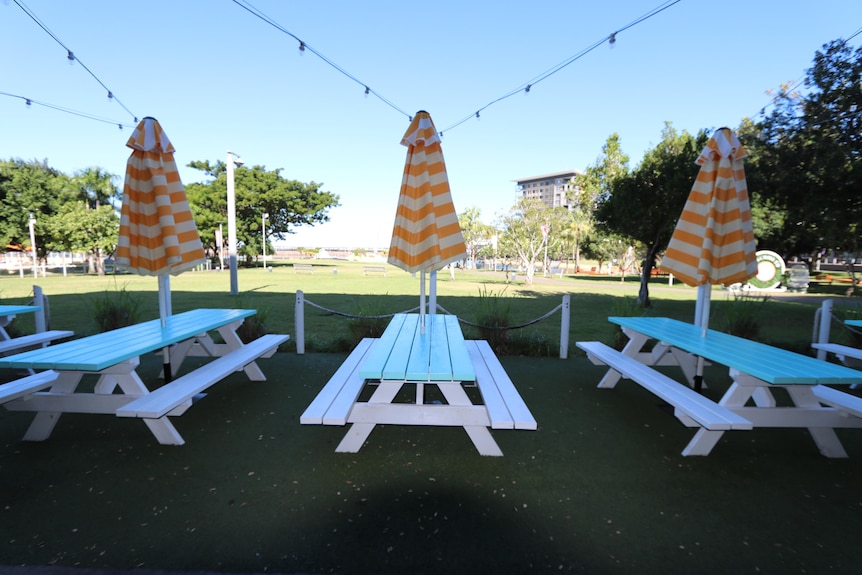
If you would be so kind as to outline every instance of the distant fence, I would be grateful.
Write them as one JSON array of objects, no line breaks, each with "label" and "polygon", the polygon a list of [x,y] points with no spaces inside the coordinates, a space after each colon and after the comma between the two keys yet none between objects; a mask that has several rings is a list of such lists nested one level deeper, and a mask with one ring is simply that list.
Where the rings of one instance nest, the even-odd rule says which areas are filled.
[{"label": "distant fence", "polygon": [[[550,311],[535,319],[518,325],[502,327],[492,326],[483,326],[458,318],[460,323],[483,329],[491,329],[510,330],[524,328],[535,324],[548,318],[557,312],[561,312],[560,349],[560,358],[565,360],[568,356],[570,321],[570,295],[566,294],[562,298],[562,302]],[[295,306],[295,330],[294,337],[297,349],[297,354],[305,354],[305,330],[304,311],[306,304],[331,314],[347,318],[357,319],[362,318],[374,319],[391,317],[397,314],[371,315],[350,314],[327,308],[305,299],[304,294],[301,290],[297,290]],[[419,306],[397,313],[407,313],[419,310]],[[448,315],[453,315],[438,304],[436,308]]]}]

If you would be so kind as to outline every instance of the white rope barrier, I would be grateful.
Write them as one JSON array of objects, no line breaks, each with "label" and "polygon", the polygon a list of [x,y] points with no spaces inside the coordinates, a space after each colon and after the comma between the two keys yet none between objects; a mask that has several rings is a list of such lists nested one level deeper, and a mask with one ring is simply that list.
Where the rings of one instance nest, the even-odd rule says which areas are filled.
[{"label": "white rope barrier", "polygon": [[[399,313],[410,313],[419,310],[419,306],[401,312],[379,315],[368,315],[354,314],[343,312],[322,306],[304,298],[304,294],[301,290],[297,290],[295,308],[295,326],[294,330],[297,349],[297,354],[305,354],[305,337],[304,306],[308,305],[330,314],[351,319],[379,319],[390,318]],[[459,322],[479,329],[510,330],[525,328],[544,320],[561,310],[560,359],[566,359],[568,355],[568,335],[570,323],[570,295],[563,295],[563,301],[550,311],[537,318],[521,324],[512,326],[486,326],[473,323],[458,317]],[[454,315],[437,303],[436,308],[448,315]]]}]

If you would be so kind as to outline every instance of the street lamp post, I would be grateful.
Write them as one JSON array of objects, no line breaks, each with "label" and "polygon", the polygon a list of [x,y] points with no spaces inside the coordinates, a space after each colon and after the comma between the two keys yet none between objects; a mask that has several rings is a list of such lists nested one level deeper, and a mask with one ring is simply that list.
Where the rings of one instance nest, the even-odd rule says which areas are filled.
[{"label": "street lamp post", "polygon": [[263,213],[262,218],[262,241],[263,267],[266,271],[266,231],[265,227],[266,225],[266,221],[268,217],[268,213]]},{"label": "street lamp post", "polygon": [[228,150],[227,153],[227,192],[228,226],[229,263],[230,273],[230,291],[231,295],[238,295],[237,258],[236,210],[236,203],[234,179],[234,172],[235,166],[241,166],[244,162],[239,155]]}]

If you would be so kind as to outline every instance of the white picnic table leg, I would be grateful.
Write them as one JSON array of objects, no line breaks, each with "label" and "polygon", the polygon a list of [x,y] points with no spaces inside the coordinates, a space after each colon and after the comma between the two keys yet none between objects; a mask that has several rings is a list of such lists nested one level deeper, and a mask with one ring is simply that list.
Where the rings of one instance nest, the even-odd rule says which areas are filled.
[{"label": "white picnic table leg", "polygon": [[[630,338],[622,351],[624,355],[637,358],[639,353],[649,338],[642,334],[624,328],[623,331]],[[600,381],[597,387],[610,389],[614,387],[621,378],[621,374],[610,367],[606,373]]]},{"label": "white picnic table leg", "polygon": [[[351,425],[344,437],[336,448],[335,452],[345,452],[354,453],[358,452],[376,425],[376,423],[370,422],[351,422]],[[371,404],[384,405],[391,404],[398,392],[405,383],[401,381],[382,381],[369,399],[367,403]]]},{"label": "white picnic table leg", "polygon": [[[486,456],[504,456],[501,450],[491,434],[489,429],[490,423],[490,418],[487,426],[475,425],[464,425],[463,428],[480,454]],[[458,406],[466,406],[473,405],[463,388],[461,382],[442,382],[437,384],[449,405]]]},{"label": "white picnic table leg", "polygon": [[[833,428],[823,427],[809,427],[808,430],[822,455],[832,458],[847,458],[848,455]],[[795,405],[800,408],[813,407],[821,407],[819,400],[813,393],[811,386],[787,386],[787,391]]]},{"label": "white picnic table leg", "polygon": [[724,433],[724,431],[712,431],[704,428],[700,428],[692,439],[682,452],[682,456],[704,456],[708,455],[717,443]]},{"label": "white picnic table leg", "polygon": [[[25,441],[42,441],[48,439],[63,412],[37,412],[35,416],[23,438]],[[48,389],[52,392],[63,393],[73,393],[77,386],[83,374],[79,372],[61,372],[53,385]]]},{"label": "white picnic table leg", "polygon": [[[217,330],[227,345],[229,350],[232,351],[240,348],[244,345],[236,332],[239,326],[242,324],[243,320],[240,320],[221,327]],[[244,370],[251,381],[264,381],[267,379],[259,367],[254,361],[245,366]]]},{"label": "white picnic table leg", "polygon": [[[702,428],[696,432],[693,438],[681,453],[685,456],[700,455],[704,456],[708,455],[720,439],[725,432],[722,430],[709,430]],[[734,381],[719,402],[719,405],[730,408],[737,407],[743,407],[750,398],[757,388],[749,386],[741,385],[734,376]]]}]

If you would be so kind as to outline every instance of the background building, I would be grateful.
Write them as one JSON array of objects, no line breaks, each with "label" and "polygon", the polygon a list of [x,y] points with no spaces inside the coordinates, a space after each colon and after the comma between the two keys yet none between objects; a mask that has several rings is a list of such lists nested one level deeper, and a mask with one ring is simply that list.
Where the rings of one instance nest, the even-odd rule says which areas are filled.
[{"label": "background building", "polygon": [[550,207],[563,207],[570,208],[570,203],[574,198],[573,193],[575,189],[573,178],[582,173],[576,170],[569,170],[541,175],[528,177],[515,180],[517,184],[519,193],[523,198],[540,200]]}]

